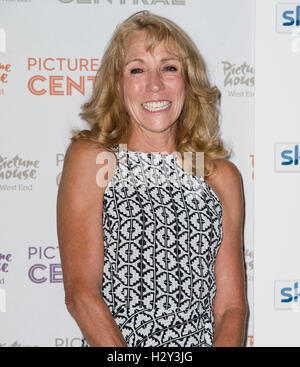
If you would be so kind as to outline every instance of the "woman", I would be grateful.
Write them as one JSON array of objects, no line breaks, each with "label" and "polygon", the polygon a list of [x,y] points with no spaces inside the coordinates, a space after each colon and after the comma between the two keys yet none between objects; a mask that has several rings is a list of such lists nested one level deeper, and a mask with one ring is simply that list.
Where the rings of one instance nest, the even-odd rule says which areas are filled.
[{"label": "woman", "polygon": [[[104,54],[90,101],[83,106],[82,117],[90,123],[92,129],[76,132],[66,153],[63,172],[58,193],[57,212],[58,235],[63,272],[67,308],[76,321],[83,334],[83,346],[239,346],[243,344],[246,306],[241,245],[243,208],[241,181],[237,168],[225,158],[229,156],[218,134],[217,112],[218,90],[210,86],[205,71],[204,63],[196,47],[184,31],[168,19],[143,11],[131,16],[118,26]],[[204,152],[203,175],[196,175],[199,164],[193,160],[191,173],[185,172],[175,152]],[[183,162],[192,162],[184,157]]]}]

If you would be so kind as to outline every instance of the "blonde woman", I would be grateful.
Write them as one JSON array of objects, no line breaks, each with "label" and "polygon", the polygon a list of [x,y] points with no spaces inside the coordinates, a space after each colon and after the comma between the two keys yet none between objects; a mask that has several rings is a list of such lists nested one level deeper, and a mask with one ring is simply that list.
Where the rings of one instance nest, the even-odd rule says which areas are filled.
[{"label": "blonde woman", "polygon": [[[218,89],[209,85],[202,56],[188,35],[172,21],[145,11],[134,14],[117,27],[104,53],[98,73],[92,97],[83,107],[81,115],[90,125],[91,129],[75,132],[66,153],[63,172],[59,188],[57,206],[57,223],[67,308],[76,321],[83,335],[83,346],[202,347],[243,345],[246,310],[242,248],[243,205],[241,179],[238,170],[228,159],[229,153],[224,147],[218,131]],[[203,154],[202,174],[199,174],[200,161],[193,158],[199,152]],[[190,162],[190,171],[185,170],[184,162]],[[192,160],[186,158],[186,153],[192,154]]]}]

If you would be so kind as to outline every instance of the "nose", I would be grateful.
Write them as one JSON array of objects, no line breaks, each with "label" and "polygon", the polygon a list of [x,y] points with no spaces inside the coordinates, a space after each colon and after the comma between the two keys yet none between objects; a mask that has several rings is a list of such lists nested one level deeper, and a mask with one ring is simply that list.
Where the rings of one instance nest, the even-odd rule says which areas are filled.
[{"label": "nose", "polygon": [[147,91],[156,92],[157,92],[163,89],[164,87],[164,85],[160,71],[156,70],[150,70],[148,73],[147,83],[146,88]]}]

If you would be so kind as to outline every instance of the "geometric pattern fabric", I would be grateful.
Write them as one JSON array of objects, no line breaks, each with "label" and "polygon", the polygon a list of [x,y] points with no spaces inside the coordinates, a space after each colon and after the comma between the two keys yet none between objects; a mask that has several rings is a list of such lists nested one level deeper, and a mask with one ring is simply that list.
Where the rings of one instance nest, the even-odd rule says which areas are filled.
[{"label": "geometric pattern fabric", "polygon": [[[103,204],[104,265],[102,287],[102,296],[110,310],[129,347],[209,347],[213,345],[214,328],[213,305],[216,289],[214,267],[217,254],[222,238],[222,205],[218,197],[201,176],[194,176],[185,172],[181,167],[175,154],[137,152],[124,150],[116,152],[118,159],[116,172],[104,191]],[[81,346],[89,346],[83,337]]]}]

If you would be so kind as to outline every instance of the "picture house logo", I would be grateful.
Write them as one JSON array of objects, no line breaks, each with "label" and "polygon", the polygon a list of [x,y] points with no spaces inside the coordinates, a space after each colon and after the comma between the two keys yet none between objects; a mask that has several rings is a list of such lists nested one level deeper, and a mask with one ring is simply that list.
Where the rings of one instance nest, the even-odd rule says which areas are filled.
[{"label": "picture house logo", "polygon": [[27,60],[27,69],[30,74],[27,85],[29,92],[36,96],[46,95],[57,96],[72,96],[74,92],[85,95],[88,88],[92,89],[94,87],[95,75],[99,67],[100,59],[96,58],[79,58],[51,57],[43,58],[29,57]]},{"label": "picture house logo", "polygon": [[[27,191],[32,190],[32,184],[28,185],[29,181],[36,180],[39,167],[40,167],[40,160],[27,160],[22,158],[18,154],[12,157],[2,156],[0,153],[0,191]],[[10,182],[12,180],[16,180],[20,182],[14,185],[2,184],[3,182],[8,181]]]},{"label": "picture house logo", "polygon": [[[228,89],[228,95],[231,97],[254,97],[254,91],[249,88],[254,88],[255,82],[255,73],[254,68],[246,62],[239,64],[232,63],[229,61],[222,61],[222,65],[224,77],[224,87]],[[243,89],[245,90],[241,90],[241,86]]]},{"label": "picture house logo", "polygon": [[57,347],[81,347],[81,344],[82,342],[81,338],[77,337],[69,338],[71,337],[57,337],[56,339],[55,337],[54,346]]},{"label": "picture house logo", "polygon": [[279,33],[288,33],[292,32],[296,29],[300,29],[300,3],[278,3],[276,7],[276,31]]},{"label": "picture house logo", "polygon": [[28,277],[30,281],[36,284],[51,283],[63,283],[62,270],[60,262],[59,250],[59,246],[49,246],[45,247],[37,246],[29,246],[28,249],[28,260],[34,263],[30,265],[28,272]]},{"label": "picture house logo", "polygon": [[11,64],[7,63],[4,63],[0,61],[0,95],[4,95],[4,89],[8,82],[9,74],[11,71]]},{"label": "picture house logo", "polygon": [[103,3],[110,4],[114,4],[125,5],[129,4],[134,5],[160,5],[158,4],[165,5],[186,5],[186,0],[57,0],[60,2],[64,4],[69,4],[73,3],[74,4],[105,4]]},{"label": "picture house logo", "polygon": [[289,173],[300,173],[300,161],[299,163],[300,157],[300,143],[276,143],[274,151],[275,151],[275,159],[274,157],[275,165],[275,171],[282,173],[286,172]]},{"label": "picture house logo", "polygon": [[277,280],[274,284],[274,308],[278,310],[287,310],[296,312],[300,312],[300,301],[299,299],[300,295],[299,290],[300,280]]},{"label": "picture house logo", "polygon": [[[0,276],[1,278],[1,275],[7,274],[9,270],[9,266],[12,260],[12,254],[10,253],[1,253],[0,251]],[[0,284],[2,284],[5,282],[0,278]]]}]

